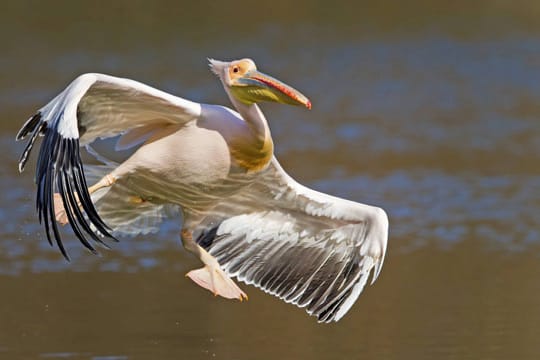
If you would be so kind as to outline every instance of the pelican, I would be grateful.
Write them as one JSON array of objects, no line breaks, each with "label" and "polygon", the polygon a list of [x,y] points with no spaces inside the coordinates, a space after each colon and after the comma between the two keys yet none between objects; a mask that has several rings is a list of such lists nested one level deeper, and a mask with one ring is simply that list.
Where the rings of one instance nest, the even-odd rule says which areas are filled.
[{"label": "pelican", "polygon": [[[178,97],[133,80],[96,73],[82,74],[26,122],[16,136],[17,141],[30,136],[19,162],[19,171],[23,171],[37,135],[43,136],[36,167],[35,182],[37,186],[36,206],[39,220],[51,245],[55,242],[65,258],[69,260],[60,235],[58,224],[68,224],[84,247],[96,254],[95,243],[107,247],[106,239],[114,240],[121,235],[147,234],[158,230],[159,223],[176,211],[182,220],[180,238],[185,249],[197,256],[204,266],[185,275],[199,285],[227,299],[248,299],[246,295],[231,278],[253,285],[288,302],[304,308],[320,322],[338,321],[347,313],[362,291],[370,276],[372,284],[379,275],[385,257],[388,229],[387,214],[380,208],[335,197],[309,189],[296,182],[282,168],[274,156],[274,147],[268,123],[258,104],[264,101],[303,106],[311,110],[311,101],[295,89],[259,71],[251,58],[227,62],[209,59],[209,66],[219,79],[236,111],[220,105],[201,104]],[[135,148],[128,159],[119,164],[106,159],[88,146],[93,140],[118,136],[116,150]],[[80,146],[84,146],[101,161],[100,165],[82,165]]]}]

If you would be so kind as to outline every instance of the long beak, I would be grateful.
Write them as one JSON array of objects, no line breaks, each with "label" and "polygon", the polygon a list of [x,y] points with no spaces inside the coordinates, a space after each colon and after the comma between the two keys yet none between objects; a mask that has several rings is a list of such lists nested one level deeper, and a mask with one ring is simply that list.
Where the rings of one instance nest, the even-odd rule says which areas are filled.
[{"label": "long beak", "polygon": [[[237,79],[236,85],[239,86],[237,89],[244,87],[245,91],[244,96],[248,96],[253,102],[264,101],[272,101],[294,105],[302,105],[311,110],[311,103],[309,99],[297,90],[286,84],[270,76],[253,69],[247,73],[241,78]],[[241,98],[243,96],[239,94]]]}]

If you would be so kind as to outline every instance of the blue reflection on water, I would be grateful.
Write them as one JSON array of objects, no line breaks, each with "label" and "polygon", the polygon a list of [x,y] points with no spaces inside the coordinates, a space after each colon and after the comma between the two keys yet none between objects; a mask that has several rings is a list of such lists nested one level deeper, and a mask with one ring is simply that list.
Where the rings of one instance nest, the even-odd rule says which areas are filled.
[{"label": "blue reflection on water", "polygon": [[539,242],[538,232],[540,221],[535,210],[539,208],[540,199],[530,194],[540,194],[540,176],[480,176],[472,174],[460,175],[453,175],[437,172],[417,172],[413,174],[402,171],[385,177],[375,178],[367,176],[360,176],[351,178],[325,179],[317,182],[313,185],[320,190],[371,204],[383,204],[390,217],[392,238],[406,239],[404,246],[416,246],[434,242],[443,246],[472,238],[489,243],[496,243],[499,247],[515,250],[525,250],[529,244]]},{"label": "blue reflection on water", "polygon": [[[307,160],[301,172],[311,167],[311,187],[354,200],[381,206],[389,213],[391,224],[390,248],[408,250],[431,244],[447,248],[470,238],[497,248],[520,251],[539,241],[540,177],[537,165],[540,160],[540,127],[538,102],[540,98],[540,39],[517,37],[490,41],[462,41],[443,38],[418,38],[378,41],[350,40],[334,43],[330,46],[292,47],[285,57],[273,56],[270,48],[245,49],[240,43],[226,49],[212,48],[215,55],[248,54],[262,64],[260,68],[289,82],[310,96],[314,106],[312,112],[266,104],[262,106],[270,121],[279,159],[289,160],[294,151]],[[2,186],[0,216],[3,235],[0,244],[0,273],[11,274],[27,271],[59,271],[74,267],[80,269],[97,267],[102,271],[135,271],[161,266],[157,252],[178,247],[177,223],[168,222],[161,233],[114,244],[119,257],[99,263],[99,258],[85,256],[71,235],[68,247],[77,265],[66,264],[44,240],[33,210],[34,193],[31,174],[17,175],[15,162],[24,145],[12,143],[14,134],[5,134],[0,137],[0,160],[10,168],[0,175]],[[29,73],[49,72],[59,79],[90,70],[150,80],[153,85],[197,101],[227,103],[223,90],[207,69],[202,56],[190,55],[177,43],[159,49],[160,56],[138,49],[123,53],[98,54],[79,49],[59,54],[43,53],[44,61],[24,63]],[[4,108],[42,104],[64,85],[37,81],[0,88],[0,105]],[[266,29],[262,32],[270,44],[279,44],[283,35],[281,29]],[[328,154],[327,163],[318,162],[321,154]],[[28,108],[28,117],[34,109]]]}]

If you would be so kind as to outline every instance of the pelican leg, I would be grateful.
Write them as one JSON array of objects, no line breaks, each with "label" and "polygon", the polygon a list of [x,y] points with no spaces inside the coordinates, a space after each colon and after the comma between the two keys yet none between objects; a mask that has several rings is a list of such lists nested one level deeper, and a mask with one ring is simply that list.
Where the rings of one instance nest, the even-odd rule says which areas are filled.
[{"label": "pelican leg", "polygon": [[[68,222],[68,218],[64,206],[61,195],[59,193],[55,193],[53,197],[55,213],[55,217],[56,221],[62,225],[66,225]],[[101,188],[111,186],[116,182],[116,178],[110,174],[107,174],[95,184],[89,187],[88,190],[90,195]],[[79,201],[78,194],[74,193],[75,197],[77,200],[78,206],[81,207],[81,205]]]},{"label": "pelican leg", "polygon": [[185,248],[197,256],[206,266],[199,269],[190,271],[186,275],[198,285],[212,292],[215,296],[219,295],[225,298],[230,299],[247,300],[248,296],[238,287],[234,281],[229,278],[221,268],[217,260],[193,240],[192,232],[186,229],[182,229],[181,236],[182,242]]},{"label": "pelican leg", "polygon": [[117,179],[112,175],[111,174],[107,174],[95,184],[89,187],[88,190],[90,195],[96,191],[104,187],[108,187],[112,185],[116,182]]}]

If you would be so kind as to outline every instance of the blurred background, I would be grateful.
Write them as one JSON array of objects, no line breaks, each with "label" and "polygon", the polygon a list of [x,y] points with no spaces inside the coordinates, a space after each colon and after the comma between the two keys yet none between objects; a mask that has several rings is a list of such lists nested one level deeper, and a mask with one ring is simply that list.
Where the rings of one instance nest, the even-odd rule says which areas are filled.
[{"label": "blurred background", "polygon": [[[539,1],[355,1],[276,1],[267,2],[147,1],[23,1],[2,3],[0,14],[0,157],[2,161],[0,201],[0,358],[103,359],[535,359],[540,357],[540,5]],[[73,262],[67,263],[46,241],[34,211],[33,156],[22,176],[17,173],[17,160],[24,145],[13,140],[23,122],[82,72],[100,72],[132,78],[191,100],[228,105],[228,100],[216,77],[208,71],[207,57],[225,60],[252,57],[260,69],[298,88],[312,100],[313,110],[270,104],[261,106],[271,125],[278,159],[293,177],[314,189],[385,208],[391,221],[386,263],[376,284],[366,289],[348,315],[337,324],[321,325],[301,310],[243,284],[251,300],[241,303],[214,298],[183,276],[200,264],[182,249],[178,239],[178,224],[166,223],[159,234],[123,240],[97,257],[85,252],[68,229],[64,237]]]}]

